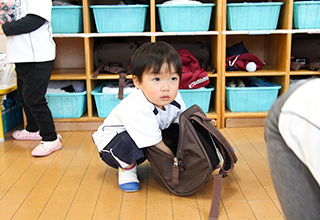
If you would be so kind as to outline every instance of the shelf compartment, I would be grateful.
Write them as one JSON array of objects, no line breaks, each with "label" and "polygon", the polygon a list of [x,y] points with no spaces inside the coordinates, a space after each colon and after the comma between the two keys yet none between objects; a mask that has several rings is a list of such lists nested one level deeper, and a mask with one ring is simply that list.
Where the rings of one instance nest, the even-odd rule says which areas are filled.
[{"label": "shelf compartment", "polygon": [[226,48],[243,41],[244,46],[247,48],[248,52],[256,56],[262,61],[266,63],[266,66],[262,67],[262,69],[251,73],[248,72],[248,75],[254,74],[266,70],[263,74],[268,74],[267,70],[268,71],[273,72],[271,71],[278,72],[285,72],[289,71],[290,53],[290,49],[291,45],[289,44],[289,40],[290,34],[275,34],[271,35],[222,35],[226,40]]}]

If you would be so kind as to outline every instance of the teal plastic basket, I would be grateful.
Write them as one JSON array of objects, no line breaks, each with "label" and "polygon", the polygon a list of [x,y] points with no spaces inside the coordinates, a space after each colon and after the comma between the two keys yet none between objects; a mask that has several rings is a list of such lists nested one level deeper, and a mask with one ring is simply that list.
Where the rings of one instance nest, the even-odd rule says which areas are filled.
[{"label": "teal plastic basket", "polygon": [[82,6],[52,6],[51,22],[52,30],[53,33],[79,33],[83,32],[83,19]]},{"label": "teal plastic basket", "polygon": [[295,1],[293,7],[293,27],[297,29],[319,29],[320,27],[320,1]]},{"label": "teal plastic basket", "polygon": [[281,6],[285,3],[281,2],[268,2],[264,3],[227,3],[227,28],[230,30],[273,30],[277,28],[280,12]]},{"label": "teal plastic basket", "polygon": [[51,111],[53,118],[77,118],[81,117],[86,110],[86,96],[87,92],[85,90],[84,92],[70,93],[49,93],[45,95],[46,99],[47,99],[48,105]]},{"label": "teal plastic basket", "polygon": [[[102,93],[102,88],[106,85],[111,83],[103,83],[101,84],[100,84],[91,91],[91,94],[92,96],[93,94],[96,105],[98,116],[101,118],[106,118],[110,113],[121,101],[122,100],[118,99],[118,94],[116,94]],[[127,97],[130,94],[123,94],[123,98]]]},{"label": "teal plastic basket", "polygon": [[179,91],[185,103],[186,107],[187,108],[191,107],[191,106],[196,104],[197,105],[206,113],[209,111],[211,95],[215,88],[213,86],[209,85],[208,84],[205,88],[193,89],[179,89]]},{"label": "teal plastic basket", "polygon": [[181,32],[186,31],[184,32],[193,31],[208,31],[209,29],[211,17],[212,9],[216,4],[210,3],[204,3],[202,4],[157,4],[156,6],[158,9],[160,22],[161,30],[165,32]]},{"label": "teal plastic basket", "polygon": [[281,86],[273,83],[275,86],[265,87],[225,87],[226,93],[226,105],[230,111],[235,112],[240,112],[261,111],[268,111],[271,107],[273,103],[277,98],[279,90]]},{"label": "teal plastic basket", "polygon": [[125,32],[143,32],[145,28],[146,16],[148,5],[93,5],[89,7],[93,10],[94,18],[95,22],[98,33],[104,33]]}]

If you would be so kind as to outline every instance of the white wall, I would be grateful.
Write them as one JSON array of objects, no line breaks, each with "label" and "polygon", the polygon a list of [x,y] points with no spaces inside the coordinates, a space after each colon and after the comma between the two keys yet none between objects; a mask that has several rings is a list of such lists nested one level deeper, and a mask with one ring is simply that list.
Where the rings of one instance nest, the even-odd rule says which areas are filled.
[{"label": "white wall", "polygon": [[5,53],[6,51],[6,44],[5,35],[0,35],[0,52],[1,52]]}]

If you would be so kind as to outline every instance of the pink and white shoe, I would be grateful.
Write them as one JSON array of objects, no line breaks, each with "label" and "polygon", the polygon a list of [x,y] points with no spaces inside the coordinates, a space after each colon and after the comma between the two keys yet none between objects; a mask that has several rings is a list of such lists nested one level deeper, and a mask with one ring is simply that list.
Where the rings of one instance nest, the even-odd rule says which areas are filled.
[{"label": "pink and white shoe", "polygon": [[13,132],[12,135],[14,139],[21,140],[40,140],[43,138],[40,135],[39,131],[35,132],[30,132],[25,129],[21,130],[18,130]]},{"label": "pink and white shoe", "polygon": [[58,134],[57,137],[58,138],[54,141],[41,141],[39,145],[33,150],[31,154],[34,156],[46,156],[52,153],[53,152],[58,150],[62,148],[62,143],[61,145],[62,139],[61,135]]}]

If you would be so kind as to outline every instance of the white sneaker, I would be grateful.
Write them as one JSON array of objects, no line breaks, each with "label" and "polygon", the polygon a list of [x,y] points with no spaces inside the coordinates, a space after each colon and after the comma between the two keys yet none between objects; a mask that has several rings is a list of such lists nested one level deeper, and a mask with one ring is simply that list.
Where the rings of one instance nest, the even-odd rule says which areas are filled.
[{"label": "white sneaker", "polygon": [[139,181],[137,177],[137,163],[134,167],[129,170],[126,170],[119,167],[118,170],[118,182],[119,188],[126,192],[134,192],[139,190],[140,186]]}]

